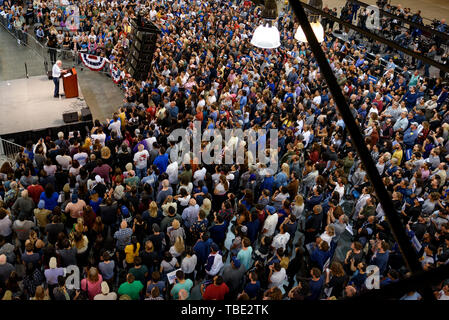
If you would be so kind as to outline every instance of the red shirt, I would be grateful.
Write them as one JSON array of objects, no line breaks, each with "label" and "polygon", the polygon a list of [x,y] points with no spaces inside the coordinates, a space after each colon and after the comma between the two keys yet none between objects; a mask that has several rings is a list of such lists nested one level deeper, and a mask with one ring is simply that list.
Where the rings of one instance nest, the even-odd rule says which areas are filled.
[{"label": "red shirt", "polygon": [[154,119],[156,112],[156,108],[153,106],[149,106],[151,107],[147,108],[146,112],[150,114],[152,120],[153,119]]},{"label": "red shirt", "polygon": [[229,290],[228,286],[224,283],[222,283],[222,284],[218,286],[214,284],[211,284],[208,286],[206,288],[203,295],[203,300],[224,300],[225,295],[229,292]]},{"label": "red shirt", "polygon": [[40,185],[29,185],[27,189],[29,196],[31,197],[35,204],[39,204],[37,203],[39,202],[41,193],[44,192],[44,188]]}]

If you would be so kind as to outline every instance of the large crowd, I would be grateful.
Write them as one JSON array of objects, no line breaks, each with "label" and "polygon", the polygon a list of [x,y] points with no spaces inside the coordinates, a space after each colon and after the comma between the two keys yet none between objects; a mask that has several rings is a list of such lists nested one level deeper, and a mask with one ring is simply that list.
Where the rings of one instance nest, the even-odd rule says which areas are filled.
[{"label": "large crowd", "polygon": [[[293,39],[298,24],[287,7],[277,20],[282,46],[274,50],[257,49],[249,44],[254,27],[259,24],[261,8],[251,2],[148,1],[144,17],[158,24],[162,31],[153,60],[153,71],[145,82],[126,77],[121,84],[126,91],[124,104],[104,123],[96,120],[90,133],[61,132],[55,137],[43,137],[26,145],[13,162],[1,165],[0,208],[0,297],[4,300],[113,300],[118,299],[147,300],[178,299],[231,300],[302,300],[341,299],[356,296],[375,287],[378,274],[380,288],[410,276],[384,214],[316,63],[307,45]],[[449,261],[448,174],[449,127],[448,88],[443,79],[423,77],[418,68],[398,70],[393,59],[383,61],[379,52],[369,61],[369,50],[352,38],[349,43],[334,37],[330,31],[339,25],[322,21],[327,30],[322,46],[336,75],[384,183],[425,270],[430,270]],[[279,129],[276,170],[246,157],[228,166],[171,160],[172,150],[180,150],[184,140],[172,141],[168,137],[175,128],[192,128],[193,121],[200,121],[202,129]],[[131,20],[142,7],[133,1],[113,1],[81,3],[81,29],[68,38],[57,34],[57,42],[87,48],[115,60],[119,66],[125,67]],[[0,1],[0,11],[13,15],[15,20],[32,19],[43,24],[43,36],[51,36],[51,29],[62,22],[63,8],[44,1],[36,1],[25,10],[13,2]],[[449,300],[449,280],[433,287],[437,299]],[[405,300],[421,299],[419,291],[412,291],[399,298]],[[68,282],[77,267],[81,281]],[[202,143],[201,151],[209,150],[207,141]]]}]

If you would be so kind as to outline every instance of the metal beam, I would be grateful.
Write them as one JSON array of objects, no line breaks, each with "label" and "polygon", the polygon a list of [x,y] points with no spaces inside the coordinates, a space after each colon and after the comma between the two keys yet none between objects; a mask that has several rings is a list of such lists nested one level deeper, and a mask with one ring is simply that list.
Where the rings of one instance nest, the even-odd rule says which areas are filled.
[{"label": "metal beam", "polygon": [[445,65],[438,62],[425,56],[424,55],[403,47],[399,45],[395,42],[384,38],[366,30],[333,16],[330,14],[323,11],[324,10],[317,9],[299,0],[296,0],[292,2],[300,2],[303,7],[320,15],[345,26],[359,33],[364,35],[369,38],[380,42],[385,44],[395,49],[424,62],[426,64],[432,65],[437,68],[446,72],[449,72],[449,65]]},{"label": "metal beam", "polygon": [[[353,143],[357,149],[358,155],[363,163],[368,176],[384,211],[386,219],[390,226],[393,235],[397,242],[407,267],[413,274],[417,273],[422,271],[422,267],[415,250],[412,246],[404,227],[400,219],[399,213],[395,211],[393,203],[386,189],[367,148],[359,127],[356,123],[345,98],[324,53],[313,32],[301,2],[298,0],[288,0],[293,9],[307,38],[309,45],[320,68],[320,71],[325,78],[332,96],[336,103],[338,110],[344,121]],[[424,287],[423,297],[431,301],[434,297],[429,287]],[[316,9],[310,6],[306,6],[311,8]]]},{"label": "metal beam", "polygon": [[414,290],[418,288],[423,288],[424,286],[435,285],[440,283],[444,280],[449,279],[449,264],[447,265],[443,265],[437,268],[430,271],[426,271],[420,272],[407,278],[394,283],[389,284],[382,288],[377,290],[375,289],[364,292],[362,295],[351,298],[351,300],[369,300],[382,298],[383,299],[396,298]]}]

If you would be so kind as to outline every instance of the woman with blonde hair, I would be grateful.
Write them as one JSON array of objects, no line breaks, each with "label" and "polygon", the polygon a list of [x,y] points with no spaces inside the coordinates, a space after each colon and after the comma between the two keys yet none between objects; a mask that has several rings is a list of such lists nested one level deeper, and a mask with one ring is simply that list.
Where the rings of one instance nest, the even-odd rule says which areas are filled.
[{"label": "woman with blonde hair", "polygon": [[48,289],[44,289],[43,286],[40,285],[36,287],[35,293],[34,297],[31,297],[30,300],[50,300],[50,298],[48,294]]},{"label": "woman with blonde hair", "polygon": [[77,232],[82,233],[86,233],[88,229],[86,225],[84,223],[84,218],[80,217],[78,219],[77,217],[77,222],[73,225],[72,229],[72,233]]},{"label": "woman with blonde hair", "polygon": [[180,256],[184,253],[185,249],[184,239],[180,236],[177,236],[175,242],[170,248],[169,252],[170,252],[172,256],[176,258]]},{"label": "woman with blonde hair", "polygon": [[168,215],[168,211],[170,206],[173,206],[175,210],[176,213],[177,209],[177,204],[174,200],[172,195],[168,195],[161,207],[162,209],[163,216],[167,216]]},{"label": "woman with blonde hair", "polygon": [[274,177],[275,187],[277,189],[283,186],[287,186],[289,177],[290,177],[290,169],[288,164],[287,163],[283,163],[281,167],[281,171]]},{"label": "woman with blonde hair", "polygon": [[200,210],[203,210],[205,212],[206,216],[206,218],[209,214],[211,210],[212,204],[209,198],[204,198],[202,206],[201,205]]},{"label": "woman with blonde hair", "polygon": [[88,272],[87,277],[81,280],[81,286],[80,286],[82,291],[87,292],[88,299],[91,300],[98,294],[101,293],[101,284],[103,280],[102,275],[99,273],[97,268],[93,267],[91,267]]},{"label": "woman with blonde hair", "polygon": [[92,144],[92,142],[91,138],[87,137],[86,138],[83,145],[82,146],[83,149],[89,150],[89,152],[90,152]]},{"label": "woman with blonde hair", "polygon": [[320,237],[322,240],[327,242],[329,246],[331,246],[331,242],[335,235],[335,231],[334,226],[330,225],[327,225],[325,228],[325,230],[321,235]]},{"label": "woman with blonde hair", "polygon": [[80,232],[73,232],[72,235],[71,243],[72,247],[76,249],[77,263],[80,268],[84,267],[87,263],[87,256],[88,250],[87,252],[89,242],[87,236]]},{"label": "woman with blonde hair", "polygon": [[152,201],[149,206],[149,209],[148,209],[150,217],[152,218],[156,218],[158,214],[158,207],[156,202],[154,201]]},{"label": "woman with blonde hair", "polygon": [[302,195],[298,194],[295,198],[293,203],[292,204],[292,214],[299,220],[300,228],[304,230],[305,222],[305,212],[304,207],[305,209],[304,199]]}]

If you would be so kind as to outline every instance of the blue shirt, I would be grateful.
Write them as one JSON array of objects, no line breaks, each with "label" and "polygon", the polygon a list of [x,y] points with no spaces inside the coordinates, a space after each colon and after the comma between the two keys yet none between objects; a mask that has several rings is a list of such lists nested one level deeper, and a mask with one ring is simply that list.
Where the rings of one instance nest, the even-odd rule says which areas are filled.
[{"label": "blue shirt", "polygon": [[44,191],[40,196],[40,200],[44,200],[45,202],[45,206],[44,208],[51,211],[58,205],[57,201],[59,197],[59,196],[57,192],[54,192],[50,198],[47,197]]},{"label": "blue shirt", "polygon": [[253,284],[250,282],[248,283],[244,289],[245,293],[247,293],[250,299],[255,298],[256,298],[259,292],[260,288],[260,282],[258,281],[257,280],[255,284]]},{"label": "blue shirt", "polygon": [[382,276],[385,272],[387,268],[387,265],[389,257],[389,253],[388,251],[384,253],[381,253],[377,252],[376,256],[372,258],[371,262],[377,266],[379,267],[380,271],[379,271]]},{"label": "blue shirt", "polygon": [[215,225],[210,228],[210,236],[213,241],[218,244],[223,243],[226,237],[227,225],[226,220],[223,224],[219,225]]},{"label": "blue shirt", "polygon": [[160,172],[160,174],[165,172],[168,165],[168,154],[165,153],[165,154],[157,156],[154,161],[153,164],[157,166]]},{"label": "blue shirt", "polygon": [[305,300],[318,300],[320,297],[321,292],[324,282],[324,281],[323,277],[319,277],[321,278],[317,281],[310,280],[309,283],[309,289],[310,295],[305,298]]},{"label": "blue shirt", "polygon": [[193,248],[194,252],[197,257],[199,266],[200,265],[202,265],[206,262],[210,252],[210,246],[212,243],[212,239],[209,238],[206,242],[201,240],[197,242]]}]

